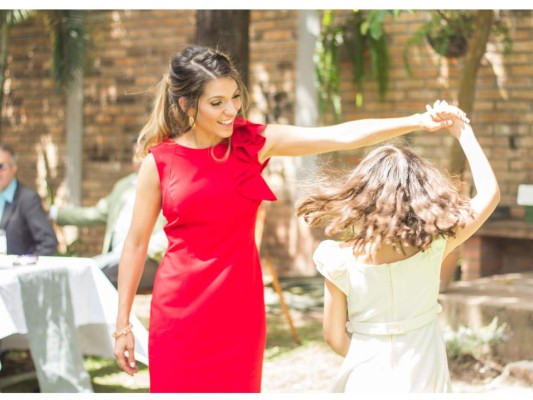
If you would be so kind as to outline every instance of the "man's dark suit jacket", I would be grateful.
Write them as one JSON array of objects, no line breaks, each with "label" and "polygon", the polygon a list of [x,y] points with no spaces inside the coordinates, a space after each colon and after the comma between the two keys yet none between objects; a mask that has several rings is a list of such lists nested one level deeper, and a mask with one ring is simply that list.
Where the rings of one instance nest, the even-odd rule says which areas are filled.
[{"label": "man's dark suit jacket", "polygon": [[0,224],[0,229],[6,230],[7,244],[7,254],[18,255],[31,255],[50,256],[56,253],[58,242],[55,233],[49,220],[45,212],[42,207],[41,200],[37,192],[23,185],[18,180],[13,203],[6,202],[3,215]]}]

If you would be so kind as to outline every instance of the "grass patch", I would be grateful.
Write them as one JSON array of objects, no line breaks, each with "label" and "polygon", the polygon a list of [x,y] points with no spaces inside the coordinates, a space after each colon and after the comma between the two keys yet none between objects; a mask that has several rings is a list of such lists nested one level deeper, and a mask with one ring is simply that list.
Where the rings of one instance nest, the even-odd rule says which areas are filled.
[{"label": "grass patch", "polygon": [[291,315],[301,342],[299,346],[290,330],[289,325],[287,320],[281,311],[272,311],[267,314],[267,340],[265,352],[265,360],[271,360],[305,346],[311,342],[323,342],[322,335],[322,322],[312,319],[308,319],[291,309]]}]

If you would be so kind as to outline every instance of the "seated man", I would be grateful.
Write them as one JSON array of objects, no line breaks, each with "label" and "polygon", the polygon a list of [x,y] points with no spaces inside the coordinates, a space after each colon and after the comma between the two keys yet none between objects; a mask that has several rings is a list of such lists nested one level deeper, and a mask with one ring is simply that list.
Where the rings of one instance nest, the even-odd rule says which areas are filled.
[{"label": "seated man", "polygon": [[22,184],[16,177],[18,170],[16,156],[14,152],[9,146],[0,144],[0,229],[5,231],[5,237],[2,252],[13,255],[53,256],[56,252],[58,242],[52,226],[41,204],[41,199],[36,191]]},{"label": "seated man", "polygon": [[[94,257],[95,260],[104,273],[117,288],[118,274],[118,267],[123,246],[131,221],[136,192],[137,176],[140,163],[134,162],[135,171],[121,179],[114,185],[109,195],[99,200],[96,205],[89,207],[58,207],[54,205],[50,205],[50,217],[60,225],[88,226],[105,225],[106,229],[103,242],[102,254]],[[139,291],[144,291],[152,289],[156,271],[159,262],[168,245],[167,238],[163,228],[166,223],[165,218],[160,213],[151,237],[148,249],[148,256],[139,286]]]}]

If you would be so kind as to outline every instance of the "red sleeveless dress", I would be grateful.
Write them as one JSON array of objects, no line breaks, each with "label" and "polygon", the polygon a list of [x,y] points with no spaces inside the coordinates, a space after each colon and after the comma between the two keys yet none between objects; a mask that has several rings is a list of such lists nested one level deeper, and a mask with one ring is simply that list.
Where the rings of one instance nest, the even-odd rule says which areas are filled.
[{"label": "red sleeveless dress", "polygon": [[[268,161],[260,164],[257,154],[264,144],[265,138],[259,134],[266,127],[238,118],[234,123],[229,160],[220,163],[213,159],[209,149],[195,149],[184,147],[169,140],[151,148],[159,173],[162,196],[162,210],[168,222],[165,229],[169,242],[169,247],[158,269],[153,288],[149,333],[149,354],[150,392],[260,392],[263,357],[266,339],[266,327],[263,283],[260,263],[254,235],[257,210],[262,200],[277,200],[260,174]],[[223,157],[227,144],[223,143],[214,148],[216,157]]]}]

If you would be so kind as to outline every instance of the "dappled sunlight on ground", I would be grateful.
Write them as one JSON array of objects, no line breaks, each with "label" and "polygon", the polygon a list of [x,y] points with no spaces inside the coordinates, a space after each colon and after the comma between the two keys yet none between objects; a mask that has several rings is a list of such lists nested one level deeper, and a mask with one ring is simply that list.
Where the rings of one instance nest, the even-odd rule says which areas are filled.
[{"label": "dappled sunlight on ground", "polygon": [[[291,332],[287,318],[282,311],[279,297],[269,285],[265,289],[265,298],[267,314],[267,343],[265,354],[262,389],[264,393],[315,393],[326,392],[341,364],[342,358],[334,353],[324,342],[322,336],[323,282],[322,278],[305,278],[301,279],[285,279],[281,281],[284,299],[290,310],[290,316],[301,341],[300,346]],[[514,377],[500,375],[501,369],[495,370],[474,360],[463,359],[450,363],[454,391],[460,393],[496,393],[505,392],[531,395],[533,391],[530,384]],[[94,357],[85,357],[85,366],[91,377],[95,393],[145,393],[149,391],[149,379],[147,366],[140,365],[139,373],[132,377],[120,371],[114,360],[102,359]],[[134,304],[134,311],[144,325],[148,328],[151,294],[137,295]],[[2,393],[32,393],[38,384],[34,378],[13,386],[0,389]],[[0,377],[6,372],[2,370]]]}]

